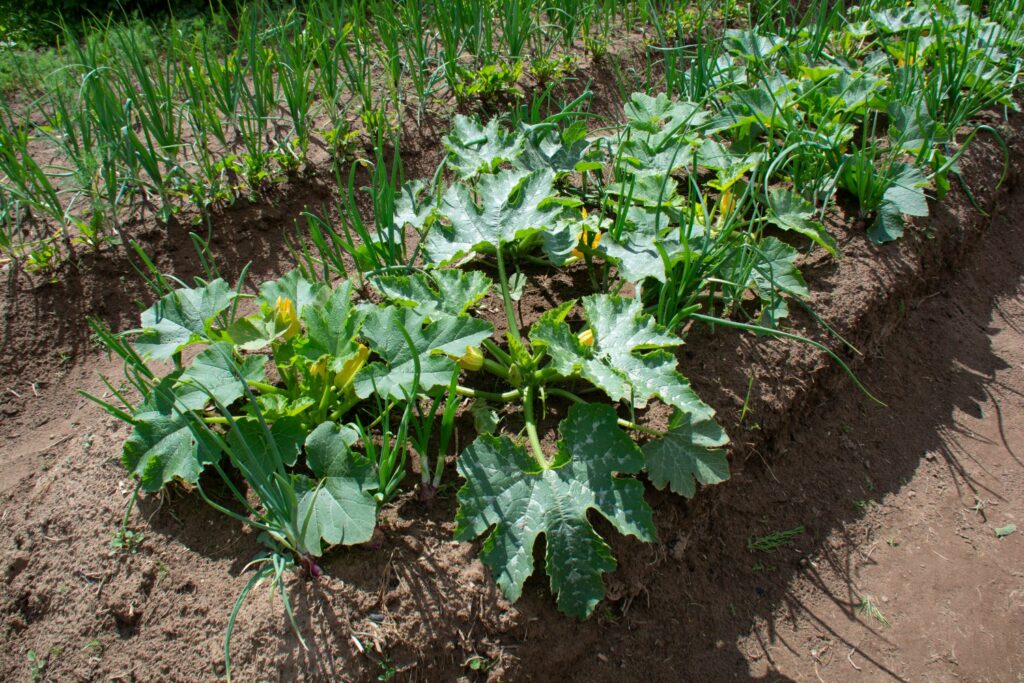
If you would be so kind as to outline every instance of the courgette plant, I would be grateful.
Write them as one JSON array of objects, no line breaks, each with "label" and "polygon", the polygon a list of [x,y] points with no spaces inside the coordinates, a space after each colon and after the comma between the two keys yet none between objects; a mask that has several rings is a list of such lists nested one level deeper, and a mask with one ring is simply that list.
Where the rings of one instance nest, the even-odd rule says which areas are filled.
[{"label": "courgette plant", "polygon": [[[353,303],[351,283],[330,286],[309,282],[295,271],[262,285],[256,298],[260,311],[242,318],[238,313],[243,294],[220,278],[197,281],[194,287],[157,275],[152,283],[167,293],[141,315],[141,328],[117,336],[93,320],[100,341],[125,361],[125,378],[140,400],[106,382],[119,405],[95,398],[108,412],[133,426],[121,459],[143,492],[154,493],[170,485],[195,490],[216,510],[257,530],[270,551],[255,560],[260,569],[239,596],[239,603],[259,580],[271,578],[291,616],[282,573],[295,566],[309,579],[322,573],[318,560],[329,546],[365,543],[373,535],[379,506],[394,498],[404,477],[414,402],[421,393],[440,395],[448,389],[459,365],[446,352],[457,357],[492,333],[491,325],[460,313],[422,315],[407,308]],[[213,470],[230,494],[230,504],[209,493],[204,471]],[[237,604],[229,622],[227,642],[239,608]],[[395,407],[402,413],[396,426],[390,418]],[[245,485],[240,487],[231,470],[240,474]],[[157,370],[170,364],[170,371],[161,375]],[[489,284],[476,279],[476,290]]]},{"label": "courgette plant", "polygon": [[[500,286],[509,326],[507,351],[488,336],[480,341],[485,354],[478,366],[506,385],[503,391],[486,391],[456,385],[456,394],[519,406],[524,424],[519,438],[482,434],[458,456],[457,468],[466,482],[459,491],[456,538],[466,541],[484,535],[482,558],[509,599],[517,600],[527,577],[533,572],[533,548],[539,535],[546,536],[546,567],[560,610],[579,618],[589,615],[605,593],[600,575],[616,567],[608,546],[587,520],[587,511],[594,508],[622,532],[650,542],[655,536],[650,509],[643,498],[643,485],[633,476],[646,471],[654,485],[692,497],[697,483],[712,484],[728,479],[728,464],[722,447],[729,441],[709,406],[702,402],[676,368],[676,359],[670,350],[683,342],[642,312],[640,301],[600,293],[581,300],[586,329],[574,331],[566,321],[578,302],[570,300],[546,313],[522,337],[514,320],[501,242],[497,245]],[[407,276],[388,284],[384,292],[412,312],[390,319],[400,323],[430,315],[440,298],[430,292],[434,272]],[[622,403],[629,418],[655,397],[674,408],[668,432],[657,432],[618,415],[612,404],[588,402],[562,385],[589,382],[613,403]],[[542,446],[538,426],[545,401],[556,398],[573,403],[559,428],[561,437],[552,453]],[[373,374],[398,372],[403,363],[395,358]],[[444,300],[462,306],[467,299],[448,288]],[[632,439],[633,432],[652,438],[642,447]]]}]

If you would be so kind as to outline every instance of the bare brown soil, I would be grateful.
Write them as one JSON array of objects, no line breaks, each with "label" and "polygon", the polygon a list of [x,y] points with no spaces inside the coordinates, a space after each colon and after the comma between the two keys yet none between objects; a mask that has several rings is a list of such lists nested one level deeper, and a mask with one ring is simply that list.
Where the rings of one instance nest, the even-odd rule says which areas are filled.
[{"label": "bare brown soil", "polygon": [[[427,510],[410,490],[386,510],[374,543],[329,554],[323,579],[310,584],[295,576],[288,585],[309,650],[301,648],[277,603],[259,588],[240,613],[232,650],[239,680],[371,680],[393,668],[408,680],[505,679],[822,680],[1014,680],[1024,669],[1020,660],[1022,532],[996,542],[993,528],[1021,518],[1020,423],[1024,378],[1020,364],[1024,243],[1015,212],[1024,206],[1015,166],[1008,196],[995,193],[999,147],[980,141],[963,161],[968,181],[985,207],[1000,209],[990,227],[957,190],[901,242],[875,249],[864,238],[862,228],[840,213],[831,228],[842,246],[843,260],[809,257],[802,266],[814,293],[812,308],[865,354],[842,351],[811,318],[795,307],[793,329],[832,344],[890,408],[867,403],[823,353],[801,345],[724,332],[694,331],[680,357],[697,390],[717,408],[733,439],[733,480],[688,502],[650,490],[660,541],[650,546],[614,538],[620,568],[607,578],[608,600],[591,620],[580,625],[556,613],[543,576],[533,577],[515,607],[502,599],[471,545],[451,541],[456,474],[450,466],[439,500]],[[55,680],[213,680],[223,675],[222,638],[231,605],[249,576],[242,571],[259,548],[254,537],[192,496],[170,493],[143,501],[131,524],[144,538],[132,554],[108,548],[132,488],[118,459],[126,429],[74,391],[105,392],[96,372],[117,376],[118,368],[97,353],[81,320],[93,313],[121,330],[133,325],[146,294],[121,251],[83,257],[51,284],[19,277],[7,282],[0,353],[0,576],[0,677],[31,681],[28,652],[45,663],[40,675]],[[332,193],[316,181],[295,180],[279,196],[218,214],[212,248],[228,278],[252,260],[252,282],[282,274],[292,266],[281,236],[305,206],[330,205]],[[185,279],[199,271],[183,226],[138,231],[163,268]],[[556,300],[585,293],[580,273],[535,273],[519,310],[524,326]],[[806,531],[776,553],[749,552],[748,539],[802,525]],[[413,176],[429,172],[437,161],[436,136],[409,145]],[[1017,119],[1006,131],[1018,164],[1024,148]],[[891,626],[855,609],[868,596]],[[496,306],[481,312],[501,325]],[[963,440],[964,428],[988,440]]]}]

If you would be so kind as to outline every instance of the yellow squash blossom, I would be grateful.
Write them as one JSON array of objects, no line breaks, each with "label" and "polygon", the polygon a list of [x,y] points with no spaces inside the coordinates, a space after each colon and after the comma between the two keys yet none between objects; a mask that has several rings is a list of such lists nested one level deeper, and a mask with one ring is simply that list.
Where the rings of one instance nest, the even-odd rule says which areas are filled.
[{"label": "yellow squash blossom", "polygon": [[[599,231],[590,232],[586,226],[578,234],[578,243],[588,247],[591,250],[596,249],[600,241],[601,235]],[[582,259],[584,255],[580,249],[577,248],[572,250],[572,255]],[[581,216],[584,221],[588,218],[587,209],[581,208]]]},{"label": "yellow squash blossom", "polygon": [[309,368],[309,374],[310,378],[315,378],[319,380],[322,380],[326,378],[328,362],[326,355],[313,363]]},{"label": "yellow squash blossom", "polygon": [[588,328],[580,333],[578,336],[579,342],[585,346],[592,346],[594,342],[594,335],[592,329]]},{"label": "yellow squash blossom", "polygon": [[283,338],[288,341],[300,331],[300,323],[295,310],[295,304],[290,298],[278,297],[273,308],[273,315],[275,326],[279,329],[284,328]]},{"label": "yellow squash blossom", "polygon": [[[601,234],[598,230],[592,233],[589,230],[585,229],[578,234],[578,241],[580,245],[588,247],[591,250],[595,250],[600,242]],[[581,258],[584,256],[583,252],[578,248],[572,250],[572,255]]]},{"label": "yellow squash blossom", "polygon": [[364,344],[359,344],[355,355],[345,363],[341,370],[335,377],[334,385],[339,391],[343,391],[352,381],[356,373],[364,366],[369,354],[368,348]]},{"label": "yellow squash blossom", "polygon": [[462,369],[469,371],[477,371],[481,369],[483,365],[484,357],[480,349],[473,346],[466,346],[466,352],[461,356],[457,357],[449,355],[451,359],[456,361]]},{"label": "yellow squash blossom", "polygon": [[720,211],[723,216],[728,215],[731,211],[735,203],[735,199],[732,190],[728,189],[722,194],[721,198]]}]

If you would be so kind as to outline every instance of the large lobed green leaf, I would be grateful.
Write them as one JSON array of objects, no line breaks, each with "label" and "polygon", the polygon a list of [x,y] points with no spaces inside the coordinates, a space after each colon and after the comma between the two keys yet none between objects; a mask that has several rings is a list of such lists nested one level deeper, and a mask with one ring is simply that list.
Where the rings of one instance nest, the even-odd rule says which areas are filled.
[{"label": "large lobed green leaf", "polygon": [[554,174],[549,168],[530,172],[507,170],[481,177],[476,192],[478,199],[466,184],[454,184],[444,195],[439,212],[448,219],[449,225],[435,223],[425,239],[425,253],[433,264],[443,264],[481,247],[495,248],[502,244],[508,244],[553,226],[560,212],[560,207],[555,203]]},{"label": "large lobed green leaf", "polygon": [[[494,331],[490,323],[467,315],[441,316],[436,320],[427,323],[425,316],[415,309],[406,307],[377,307],[370,312],[363,326],[362,335],[370,341],[371,349],[383,360],[366,365],[356,376],[354,385],[358,397],[365,398],[375,392],[381,396],[402,400],[406,399],[405,392],[413,391],[417,357],[420,365],[419,390],[424,392],[450,383],[455,364],[447,355],[458,357],[464,354],[468,346],[477,346]],[[413,344],[411,349],[401,329],[407,333]]]},{"label": "large lobed green leaf", "polygon": [[646,470],[652,483],[660,490],[668,486],[673,492],[691,499],[696,493],[695,481],[705,485],[721,483],[729,478],[728,461],[722,448],[730,441],[721,426],[711,418],[694,422],[691,416],[676,411],[670,421],[668,433],[645,444],[642,449],[646,460]]},{"label": "large lobed green leaf", "polygon": [[515,160],[523,153],[524,145],[523,136],[510,133],[500,127],[498,118],[494,118],[484,127],[474,118],[458,115],[454,118],[452,130],[444,139],[444,144],[450,155],[449,164],[458,171],[459,177],[464,180],[481,173],[493,173],[503,163]]},{"label": "large lobed green leaf", "polygon": [[136,350],[145,358],[156,360],[165,360],[192,344],[211,341],[214,335],[212,326],[215,318],[225,311],[235,298],[236,294],[223,279],[219,278],[202,287],[178,289],[160,298],[157,303],[142,313],[141,318],[142,333],[135,342]]},{"label": "large lobed green leaf", "polygon": [[176,380],[176,375],[170,375],[154,387],[147,398],[138,408],[133,416],[134,429],[123,445],[122,462],[132,475],[139,477],[144,491],[155,492],[171,481],[178,480],[195,485],[205,465],[216,461],[220,458],[220,450],[213,445],[200,441],[184,414],[185,410],[172,388]]},{"label": "large lobed green leaf", "polygon": [[419,314],[430,320],[447,315],[457,316],[465,312],[488,292],[492,283],[486,275],[478,271],[448,270],[434,270],[407,275],[387,275],[378,277],[371,280],[375,288],[391,301],[401,305],[414,307]]},{"label": "large lobed green leaf", "polygon": [[315,482],[305,477],[295,477],[299,496],[297,514],[304,546],[314,557],[321,554],[321,540],[332,545],[338,544],[351,545],[365,542],[371,539],[376,524],[377,504],[370,492],[374,482],[372,463],[350,449],[357,439],[356,431],[332,422],[324,422],[311,432],[305,442],[307,461],[310,468],[319,479]]},{"label": "large lobed green leaf", "polygon": [[651,542],[655,536],[651,510],[643,498],[643,485],[638,481],[618,476],[640,472],[644,460],[638,447],[617,425],[615,411],[607,405],[574,405],[561,425],[561,437],[552,467],[543,470],[523,449],[506,437],[479,436],[459,457],[458,470],[467,482],[458,492],[459,508],[456,520],[456,538],[467,541],[487,533],[480,556],[493,571],[496,581],[510,601],[520,597],[524,581],[533,573],[533,549],[539,535],[544,534],[546,546],[545,566],[560,610],[576,618],[585,619],[604,596],[603,573],[613,570],[617,565],[609,547],[586,518],[589,510],[596,510],[620,532]]},{"label": "large lobed green leaf", "polygon": [[656,397],[697,419],[710,419],[715,411],[700,400],[687,381],[676,369],[676,357],[665,349],[683,344],[682,340],[657,325],[653,318],[643,313],[641,301],[602,294],[583,298],[583,306],[594,337],[592,346],[583,345],[562,318],[545,315],[531,330],[530,339],[547,351],[556,370],[564,376],[580,375],[600,388],[614,401],[625,400],[642,407],[649,398]]}]

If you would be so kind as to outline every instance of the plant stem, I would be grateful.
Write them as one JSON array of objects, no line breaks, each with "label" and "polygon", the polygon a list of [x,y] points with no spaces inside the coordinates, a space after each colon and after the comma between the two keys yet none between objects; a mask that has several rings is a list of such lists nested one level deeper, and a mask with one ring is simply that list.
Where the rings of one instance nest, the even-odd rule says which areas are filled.
[{"label": "plant stem", "polygon": [[545,384],[548,382],[559,379],[563,376],[559,372],[552,367],[548,366],[534,373],[534,380],[539,384]]},{"label": "plant stem", "polygon": [[496,251],[497,262],[500,284],[508,327],[508,333],[510,340],[513,338],[519,347],[523,347],[523,343],[519,331],[518,326],[514,319],[512,302],[509,290],[508,283],[502,250],[499,241]]},{"label": "plant stem", "polygon": [[[657,437],[661,437],[665,436],[665,432],[658,431],[621,418],[617,418],[617,424],[621,427],[628,429],[642,432]],[[552,387],[544,389],[548,393],[565,398],[577,403],[585,403],[584,399],[566,390]]]},{"label": "plant stem", "polygon": [[503,365],[490,359],[483,359],[483,369],[503,379],[508,380],[509,378],[509,370]]},{"label": "plant stem", "polygon": [[478,398],[501,402],[510,402],[520,397],[521,393],[518,389],[514,389],[507,392],[501,393],[489,392],[470,388],[459,385],[455,390],[458,395],[474,398]]},{"label": "plant stem", "polygon": [[526,388],[526,394],[524,400],[524,415],[525,425],[529,442],[535,458],[539,465],[544,469],[550,469],[551,463],[542,450],[537,432],[533,409],[533,405],[536,388],[533,384]]},{"label": "plant stem", "polygon": [[482,346],[502,363],[506,366],[511,366],[514,362],[511,356],[503,350],[491,339],[488,338],[482,341]]}]

